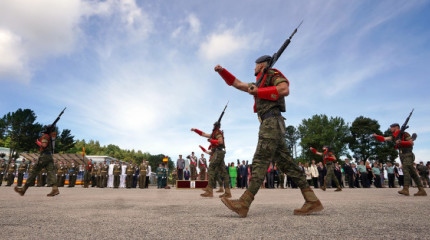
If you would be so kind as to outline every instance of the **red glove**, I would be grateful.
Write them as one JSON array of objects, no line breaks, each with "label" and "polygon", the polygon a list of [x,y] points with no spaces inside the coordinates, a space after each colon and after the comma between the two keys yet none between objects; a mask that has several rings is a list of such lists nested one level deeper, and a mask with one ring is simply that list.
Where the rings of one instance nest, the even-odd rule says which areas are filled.
[{"label": "red glove", "polygon": [[219,74],[225,81],[229,86],[231,86],[236,78],[236,77],[226,70],[226,69],[222,69],[224,70],[218,72]]},{"label": "red glove", "polygon": [[311,150],[315,155],[317,152],[317,150],[311,147],[310,151]]},{"label": "red glove", "polygon": [[38,139],[36,142],[36,144],[40,147],[41,147],[41,143]]},{"label": "red glove", "polygon": [[219,141],[215,139],[211,139],[210,142],[212,145],[217,146],[219,145]]},{"label": "red glove", "polygon": [[386,139],[382,136],[378,135],[375,136],[376,140],[377,140],[381,142],[384,142],[385,140]]},{"label": "red glove", "polygon": [[203,152],[207,152],[205,148],[200,145],[199,146]]},{"label": "red glove", "polygon": [[202,131],[198,129],[197,129],[192,130],[198,134],[198,135],[202,136],[203,132]]},{"label": "red glove", "polygon": [[399,145],[401,147],[412,147],[413,144],[411,142],[407,141],[401,141]]},{"label": "red glove", "polygon": [[276,86],[272,86],[270,87],[258,88],[257,97],[261,99],[265,99],[273,101],[277,100],[279,96],[278,90],[277,90]]}]

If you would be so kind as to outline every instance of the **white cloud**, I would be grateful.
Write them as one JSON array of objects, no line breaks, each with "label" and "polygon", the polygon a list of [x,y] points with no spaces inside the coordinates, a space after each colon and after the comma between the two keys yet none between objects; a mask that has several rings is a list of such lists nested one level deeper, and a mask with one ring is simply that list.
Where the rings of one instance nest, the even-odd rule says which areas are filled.
[{"label": "white cloud", "polygon": [[251,41],[253,35],[240,34],[237,29],[227,29],[223,31],[210,34],[207,38],[200,46],[199,51],[199,55],[203,58],[207,60],[216,60],[228,56],[245,49],[252,49],[255,43]]},{"label": "white cloud", "polygon": [[21,38],[9,31],[0,28],[0,79],[16,78],[20,81],[28,83],[30,75],[29,71],[25,67],[27,59],[21,49],[22,45]]},{"label": "white cloud", "polygon": [[188,17],[188,22],[190,26],[191,32],[195,33],[193,34],[198,34],[200,32],[200,28],[201,24],[199,20],[194,14],[190,14]]}]

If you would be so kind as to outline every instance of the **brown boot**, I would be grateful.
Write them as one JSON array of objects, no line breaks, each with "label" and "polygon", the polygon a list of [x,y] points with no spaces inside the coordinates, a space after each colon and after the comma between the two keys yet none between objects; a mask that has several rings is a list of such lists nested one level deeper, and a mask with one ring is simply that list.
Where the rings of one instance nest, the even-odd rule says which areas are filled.
[{"label": "brown boot", "polygon": [[55,196],[59,194],[59,191],[57,186],[52,186],[52,191],[48,194],[46,195],[49,197]]},{"label": "brown boot", "polygon": [[301,209],[295,209],[294,211],[294,215],[309,215],[310,213],[322,211],[324,209],[321,203],[312,190],[313,189],[307,188],[309,189],[301,189],[305,202]]},{"label": "brown boot", "polygon": [[24,187],[20,188],[19,189],[16,185],[14,189],[15,191],[16,192],[22,196],[24,196],[25,193],[28,188],[27,184],[26,186],[25,184]]},{"label": "brown boot", "polygon": [[207,191],[209,186],[208,185],[204,188],[202,188],[202,191],[206,192]]},{"label": "brown boot", "polygon": [[326,191],[326,184],[325,181],[323,186],[321,186],[321,190]]},{"label": "brown boot", "polygon": [[244,194],[237,200],[230,200],[224,197],[220,199],[229,209],[235,212],[241,217],[246,217],[249,210],[249,208],[251,204],[254,199],[254,195],[250,192],[248,190],[244,192]]},{"label": "brown boot", "polygon": [[223,193],[224,192],[224,188],[222,186],[219,188],[220,189],[215,192],[219,193]]},{"label": "brown boot", "polygon": [[415,196],[427,196],[427,194],[423,187],[418,187],[419,191],[418,192],[413,195]]},{"label": "brown boot", "polygon": [[213,197],[213,189],[210,187],[208,187],[207,191],[205,193],[201,194],[199,194],[203,197]]},{"label": "brown boot", "polygon": [[231,190],[230,188],[226,188],[225,191],[226,192],[218,197],[222,198],[224,197],[227,198],[231,198],[232,197],[231,193],[230,189]]},{"label": "brown boot", "polygon": [[337,189],[334,191],[342,191],[342,190],[340,186],[337,186]]},{"label": "brown boot", "polygon": [[404,185],[402,190],[400,191],[398,191],[398,193],[404,195],[409,196],[409,187],[410,186]]}]

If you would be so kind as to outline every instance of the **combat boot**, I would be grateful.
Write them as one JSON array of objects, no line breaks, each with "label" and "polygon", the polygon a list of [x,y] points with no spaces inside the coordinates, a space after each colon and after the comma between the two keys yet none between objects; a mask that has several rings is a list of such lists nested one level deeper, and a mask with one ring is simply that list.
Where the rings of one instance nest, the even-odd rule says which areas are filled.
[{"label": "combat boot", "polygon": [[403,195],[409,196],[409,186],[405,185],[404,185],[402,190],[397,192],[400,194],[404,194]]},{"label": "combat boot", "polygon": [[213,189],[210,187],[208,187],[207,191],[205,193],[201,194],[199,194],[203,197],[213,197]]},{"label": "combat boot", "polygon": [[254,195],[250,192],[248,190],[243,193],[243,195],[237,200],[230,200],[224,197],[220,199],[229,209],[235,212],[241,217],[246,217],[249,210],[249,208],[251,204],[254,199]]},{"label": "combat boot", "polygon": [[419,191],[418,192],[413,195],[415,196],[427,196],[427,194],[423,187],[418,187]]},{"label": "combat boot", "polygon": [[335,191],[342,191],[341,187],[339,185]]},{"label": "combat boot", "polygon": [[326,191],[326,183],[325,181],[323,186],[321,186],[321,190]]},{"label": "combat boot", "polygon": [[52,191],[48,194],[47,195],[48,197],[52,197],[58,195],[59,193],[58,187],[54,185],[53,187],[52,185]]},{"label": "combat boot", "polygon": [[232,197],[231,193],[231,189],[229,188],[225,188],[225,193],[219,196],[221,198],[225,197],[226,198],[231,198]]},{"label": "combat boot", "polygon": [[19,189],[16,185],[14,189],[15,191],[16,192],[22,196],[24,196],[25,193],[28,188],[27,184],[26,186],[25,184],[24,187],[20,188]]},{"label": "combat boot", "polygon": [[224,191],[224,187],[222,186],[219,188],[220,189],[215,192],[219,193],[223,193]]},{"label": "combat boot", "polygon": [[205,186],[207,187],[200,189],[205,192],[208,190],[209,185]]},{"label": "combat boot", "polygon": [[302,194],[305,200],[305,202],[301,209],[295,209],[294,211],[294,215],[308,215],[314,212],[318,212],[323,210],[324,209],[321,203],[314,193],[312,189],[308,188],[309,189],[301,189]]}]

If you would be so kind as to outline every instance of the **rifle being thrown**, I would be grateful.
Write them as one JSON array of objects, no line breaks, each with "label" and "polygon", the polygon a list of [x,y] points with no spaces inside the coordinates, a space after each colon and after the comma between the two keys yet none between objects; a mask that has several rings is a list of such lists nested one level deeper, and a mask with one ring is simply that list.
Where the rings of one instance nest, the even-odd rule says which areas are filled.
[{"label": "rifle being thrown", "polygon": [[[403,138],[403,137],[405,130],[409,128],[408,123],[410,119],[411,115],[412,116],[414,109],[412,109],[412,110],[401,127],[399,133],[394,140],[395,143],[398,140],[402,140]],[[417,134],[415,133],[413,133],[412,136],[413,141],[415,141],[417,137]]]},{"label": "rifle being thrown", "polygon": [[66,109],[66,106],[61,112],[53,123],[47,126],[46,127],[43,132],[44,133],[48,134],[50,139],[51,144],[51,148],[52,154],[54,154],[55,142],[56,136],[52,136],[55,129],[57,123],[60,119],[60,118]]}]

